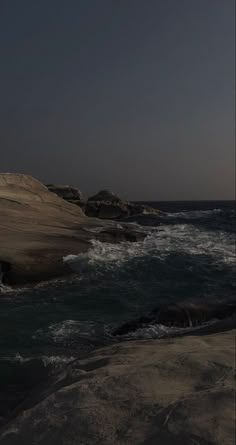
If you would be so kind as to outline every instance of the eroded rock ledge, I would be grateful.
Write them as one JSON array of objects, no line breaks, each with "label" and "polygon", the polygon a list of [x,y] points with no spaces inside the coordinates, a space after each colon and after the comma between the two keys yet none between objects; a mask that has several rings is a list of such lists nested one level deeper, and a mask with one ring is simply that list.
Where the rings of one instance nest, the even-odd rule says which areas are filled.
[{"label": "eroded rock ledge", "polygon": [[233,445],[235,437],[235,330],[206,336],[130,342],[115,345],[95,351],[85,359],[74,361],[61,373],[52,377],[43,388],[39,388],[17,408],[0,434],[0,445],[27,445],[31,444],[44,445],[157,445],[196,445]]},{"label": "eroded rock ledge", "polygon": [[91,246],[91,240],[96,239],[106,242],[116,243],[122,241],[136,241],[144,238],[146,234],[130,225],[118,226],[115,222],[104,221],[94,218],[88,218],[79,206],[75,206],[66,200],[49,191],[48,188],[32,177],[27,175],[6,173],[1,173],[0,178],[0,251],[1,277],[7,284],[22,284],[44,280],[70,273],[69,266],[62,261],[63,256],[70,254],[76,254],[87,251]]}]

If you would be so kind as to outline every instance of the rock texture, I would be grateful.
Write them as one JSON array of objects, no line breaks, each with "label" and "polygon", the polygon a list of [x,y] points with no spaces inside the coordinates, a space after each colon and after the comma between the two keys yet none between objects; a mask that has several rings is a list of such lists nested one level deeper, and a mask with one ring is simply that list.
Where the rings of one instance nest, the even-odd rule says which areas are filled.
[{"label": "rock texture", "polygon": [[[137,319],[132,320],[118,327],[113,333],[113,335],[125,335],[150,326],[160,324],[165,326],[183,328],[203,325],[209,322],[223,320],[233,317],[236,315],[236,301],[228,302],[220,301],[200,303],[196,302],[186,301],[181,303],[161,306],[148,314]],[[232,318],[232,322],[236,321]]]},{"label": "rock texture", "polygon": [[47,185],[48,189],[68,201],[79,206],[88,217],[95,217],[100,219],[117,220],[145,214],[160,215],[160,211],[146,205],[141,205],[121,200],[118,196],[108,190],[102,190],[93,196],[89,197],[87,201],[83,199],[82,193],[77,189],[67,186],[63,186]]},{"label": "rock texture", "polygon": [[60,185],[56,186],[52,184],[48,184],[50,185],[47,185],[48,190],[56,194],[60,197],[64,199],[72,202],[75,201],[79,201],[83,200],[83,196],[81,191],[78,189],[77,188],[66,185]]},{"label": "rock texture", "polygon": [[87,216],[96,217],[103,219],[119,219],[146,214],[150,214],[159,215],[160,211],[145,205],[136,204],[121,200],[120,198],[113,193],[106,190],[102,190],[97,194],[89,198],[86,204],[83,204],[84,211]]},{"label": "rock texture", "polygon": [[133,342],[118,344],[95,351],[86,359],[74,361],[60,374],[51,378],[45,387],[34,392],[14,413],[6,426],[1,429],[0,445],[85,445],[159,445],[233,445],[235,441],[235,330],[207,336]]},{"label": "rock texture", "polygon": [[128,226],[118,228],[114,222],[103,222],[99,220],[87,217],[80,208],[62,199],[55,194],[48,191],[47,187],[28,175],[3,173],[0,178],[0,273],[5,282],[11,284],[17,284],[43,280],[68,273],[70,268],[62,261],[62,257],[68,254],[77,254],[88,250],[91,246],[90,239],[97,239],[108,242],[116,242],[144,237],[141,233]]},{"label": "rock texture", "polygon": [[122,203],[122,200],[116,195],[108,190],[102,190],[93,196],[88,198],[88,201],[97,201],[111,203]]}]

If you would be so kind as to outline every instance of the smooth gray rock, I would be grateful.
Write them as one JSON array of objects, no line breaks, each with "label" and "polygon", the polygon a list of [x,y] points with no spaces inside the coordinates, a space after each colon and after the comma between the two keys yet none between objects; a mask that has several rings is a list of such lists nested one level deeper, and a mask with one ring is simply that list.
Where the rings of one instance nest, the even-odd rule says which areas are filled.
[{"label": "smooth gray rock", "polygon": [[0,445],[144,445],[223,445],[233,445],[235,441],[235,330],[226,332],[205,336],[185,337],[172,339],[140,341],[118,344],[95,351],[86,359],[75,360],[61,373],[51,378],[42,388],[35,389],[31,396],[17,408],[0,432]]}]

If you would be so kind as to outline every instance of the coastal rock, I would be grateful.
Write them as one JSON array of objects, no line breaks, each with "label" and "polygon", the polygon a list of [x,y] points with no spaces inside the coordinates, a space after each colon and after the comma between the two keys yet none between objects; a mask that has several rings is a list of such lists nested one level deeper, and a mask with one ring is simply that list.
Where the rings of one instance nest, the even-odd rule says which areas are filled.
[{"label": "coastal rock", "polygon": [[108,220],[119,220],[146,214],[158,216],[162,213],[158,210],[146,205],[131,203],[123,200],[113,193],[108,190],[103,190],[85,200],[80,190],[76,188],[67,185],[61,186],[50,184],[47,185],[48,190],[56,194],[65,200],[78,206],[79,206],[88,217],[93,217]]},{"label": "coastal rock", "polygon": [[118,229],[116,223],[103,221],[87,217],[81,209],[49,191],[48,188],[35,179],[27,175],[6,173],[1,173],[0,178],[0,253],[1,277],[7,284],[22,284],[57,277],[70,272],[69,266],[63,262],[63,256],[85,252],[90,248],[92,239],[104,240],[111,243],[123,241],[129,237],[131,241],[136,238],[132,235],[134,228],[130,225],[130,237],[127,225],[123,230],[121,225]]},{"label": "coastal rock", "polygon": [[81,191],[77,188],[66,185],[56,185],[50,184],[48,185],[47,186],[48,190],[56,194],[65,200],[70,201],[81,201],[83,200],[83,196]]},{"label": "coastal rock", "polygon": [[88,198],[88,201],[93,201],[97,202],[99,201],[111,203],[122,203],[122,200],[116,195],[108,190],[101,190],[95,195]]},{"label": "coastal rock", "polygon": [[234,302],[225,303],[224,302],[217,301],[213,303],[208,302],[204,303],[185,302],[177,304],[171,304],[158,307],[160,308],[155,309],[148,314],[137,319],[132,320],[118,327],[113,333],[113,335],[126,335],[139,329],[143,329],[149,326],[157,324],[170,327],[184,328],[203,325],[209,322],[223,320],[234,316],[236,312],[236,303]]},{"label": "coastal rock", "polygon": [[62,372],[51,377],[42,387],[35,390],[12,414],[8,419],[6,425],[2,427],[0,435],[0,445],[27,445],[31,444],[44,445],[94,445],[98,444],[109,445],[173,445],[193,444],[210,445],[233,445],[235,437],[235,330],[203,336],[191,336],[173,339],[126,342],[97,350],[90,354],[86,359],[74,360]]},{"label": "coastal rock", "polygon": [[112,219],[117,220],[145,214],[151,214],[157,216],[161,213],[158,209],[151,208],[150,206],[133,203],[121,200],[118,196],[111,192],[107,190],[102,190],[97,194],[89,198],[88,199],[87,203],[83,208],[86,215],[90,217],[97,217],[101,219]]}]

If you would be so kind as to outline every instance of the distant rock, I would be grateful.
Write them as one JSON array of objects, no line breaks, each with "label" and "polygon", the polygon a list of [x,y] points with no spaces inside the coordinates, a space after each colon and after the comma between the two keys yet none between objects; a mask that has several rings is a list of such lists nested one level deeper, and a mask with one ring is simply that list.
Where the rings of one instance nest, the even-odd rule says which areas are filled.
[{"label": "distant rock", "polygon": [[102,202],[100,201],[111,203],[122,203],[122,200],[116,195],[108,190],[102,190],[95,195],[88,198],[88,201]]},{"label": "distant rock", "polygon": [[140,237],[144,238],[146,234],[139,232],[138,235],[133,227],[126,224],[123,228],[119,223],[119,229],[115,222],[102,221],[98,219],[88,218],[80,208],[55,194],[50,192],[48,188],[32,177],[27,175],[6,173],[1,173],[0,178],[0,277],[6,284],[21,284],[43,280],[67,274],[72,271],[63,261],[63,256],[84,252],[91,248],[91,240],[96,239],[102,241],[114,243],[126,240],[133,241]]},{"label": "distant rock", "polygon": [[[135,216],[139,215],[148,214],[159,215],[160,211],[145,205],[142,205],[121,200],[118,196],[111,192],[107,190],[103,190],[88,199],[87,203],[83,203],[81,207],[82,207],[86,215],[90,217],[97,217],[101,219],[112,219],[117,220],[121,219]],[[80,203],[77,204],[80,205]]]},{"label": "distant rock", "polygon": [[119,220],[140,215],[148,214],[157,215],[161,213],[158,209],[151,208],[150,206],[133,203],[121,199],[115,194],[108,190],[103,190],[85,200],[80,190],[68,185],[58,185],[48,184],[47,186],[48,190],[56,194],[65,200],[80,207],[88,217],[94,217],[107,220]]},{"label": "distant rock", "polygon": [[56,194],[65,200],[72,201],[76,200],[77,201],[81,201],[83,200],[83,196],[81,192],[78,188],[72,187],[68,185],[56,185],[51,184],[47,185],[48,190]]}]

